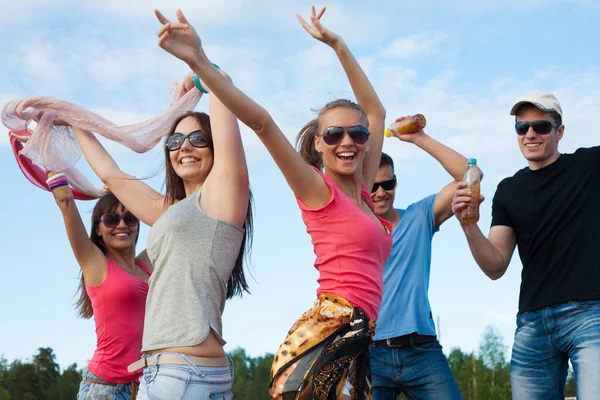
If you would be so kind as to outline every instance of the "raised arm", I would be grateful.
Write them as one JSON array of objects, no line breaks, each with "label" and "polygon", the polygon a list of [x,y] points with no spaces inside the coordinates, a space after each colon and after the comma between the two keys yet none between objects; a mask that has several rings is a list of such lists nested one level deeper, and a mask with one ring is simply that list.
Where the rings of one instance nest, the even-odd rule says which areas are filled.
[{"label": "raised arm", "polygon": [[[399,134],[398,132],[392,131],[395,136],[403,141],[412,143],[425,151],[438,161],[454,180],[444,187],[437,195],[434,205],[434,209],[435,227],[439,226],[452,216],[452,202],[456,189],[456,184],[462,180],[467,167],[467,159],[456,151],[432,138],[422,130],[416,132],[407,134]],[[407,117],[402,117],[395,120],[398,122]],[[483,177],[483,172],[479,171],[481,179]]]},{"label": "raised arm", "polygon": [[311,17],[312,26],[305,22],[303,18],[297,14],[297,18],[305,29],[315,38],[330,46],[336,53],[347,76],[358,103],[364,111],[369,123],[370,141],[370,147],[363,162],[363,182],[368,188],[372,187],[379,168],[384,136],[384,127],[386,111],[369,80],[354,56],[341,37],[323,27],[320,20],[326,9],[324,7],[317,15],[313,5]]},{"label": "raised arm", "polygon": [[[475,260],[483,272],[491,279],[495,280],[503,276],[509,264],[516,247],[516,234],[514,229],[508,226],[498,225],[492,227],[487,240],[476,223],[472,224],[460,224],[465,233],[471,252]],[[461,182],[457,184],[457,189],[452,202],[452,211],[458,218],[463,210],[466,208],[470,201],[470,195],[465,183]]]},{"label": "raised arm", "polygon": [[[51,190],[55,200],[62,214],[68,239],[72,248],[73,253],[78,263],[82,270],[85,282],[89,285],[96,286],[102,283],[106,277],[107,265],[106,258],[102,252],[91,240],[87,233],[69,186],[60,186]],[[49,172],[48,177],[50,178],[56,175],[56,172]]]},{"label": "raised arm", "polygon": [[223,75],[212,65],[202,49],[200,39],[181,11],[177,10],[178,23],[168,21],[160,12],[156,10],[156,15],[163,26],[158,33],[160,46],[167,51],[186,62],[211,92],[211,97],[216,96],[220,102],[236,117],[253,130],[265,145],[280,169],[294,193],[309,206],[316,207],[327,202],[329,195],[329,190],[322,178],[302,159],[266,110],[259,105],[234,86],[230,79]]},{"label": "raised arm", "polygon": [[[209,110],[214,149],[214,159],[213,166],[203,186],[206,188],[201,199],[202,207],[208,214],[242,227],[246,218],[249,199],[249,182],[247,166],[238,123],[236,118],[214,94],[210,99]],[[226,79],[230,80],[228,76],[221,72]]]},{"label": "raised arm", "polygon": [[114,160],[94,135],[88,131],[73,127],[76,137],[87,161],[96,174],[127,209],[137,216],[141,221],[150,226],[159,218],[166,209],[164,202],[164,197],[149,186],[135,177],[127,174],[120,170],[120,169]]}]

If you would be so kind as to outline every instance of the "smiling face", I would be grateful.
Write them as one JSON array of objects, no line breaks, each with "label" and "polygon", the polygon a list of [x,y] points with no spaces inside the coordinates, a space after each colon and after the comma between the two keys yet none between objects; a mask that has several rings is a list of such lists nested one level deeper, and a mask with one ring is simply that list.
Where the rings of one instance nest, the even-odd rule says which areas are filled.
[{"label": "smiling face", "polygon": [[[390,190],[386,190],[380,185],[377,190],[371,193],[374,206],[374,210],[377,215],[383,218],[387,217],[393,206],[395,195],[395,186]],[[375,183],[380,183],[392,180],[394,177],[394,173],[391,165],[382,165],[379,169],[375,179]]]},{"label": "smiling face", "polygon": [[[319,136],[315,136],[314,140],[315,148],[321,155],[325,169],[338,175],[346,176],[353,175],[360,170],[366,152],[369,148],[369,140],[364,144],[355,143],[348,134],[347,129],[353,126],[366,126],[366,122],[363,114],[357,110],[345,107],[337,107],[326,112],[319,118]],[[332,145],[328,145],[323,139],[322,135],[327,128],[332,126],[341,127],[346,130],[341,141]]]},{"label": "smiling face", "polygon": [[[186,191],[188,186],[197,186],[202,184],[205,180],[213,166],[213,153],[210,147],[197,148],[192,145],[189,139],[186,139],[178,150],[168,151],[168,157],[172,168],[175,174],[183,180]],[[205,132],[197,118],[193,116],[188,116],[180,121],[175,127],[174,133],[180,133],[186,136],[195,131],[199,130]]]},{"label": "smiling face", "polygon": [[[139,228],[139,223],[133,226],[128,226],[122,218],[121,218],[116,227],[107,226],[102,220],[97,225],[96,234],[101,238],[108,251],[124,252],[131,249],[135,249]],[[114,213],[121,215],[127,212],[127,210],[121,203],[115,208],[109,212]]]},{"label": "smiling face", "polygon": [[[528,161],[531,169],[538,169],[548,165],[555,161],[559,157],[558,146],[558,142],[562,139],[564,131],[564,126],[562,125],[557,128],[552,128],[551,132],[547,134],[537,134],[531,126],[525,135],[517,135],[518,142],[523,155]],[[547,113],[532,105],[524,105],[519,109],[516,117],[516,121],[530,122],[544,120],[554,123],[556,122],[551,113]]]}]

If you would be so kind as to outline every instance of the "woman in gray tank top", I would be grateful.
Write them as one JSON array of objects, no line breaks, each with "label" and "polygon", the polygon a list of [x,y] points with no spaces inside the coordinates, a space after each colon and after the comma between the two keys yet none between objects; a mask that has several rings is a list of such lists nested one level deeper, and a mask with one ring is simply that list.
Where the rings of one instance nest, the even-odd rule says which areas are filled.
[{"label": "woman in gray tank top", "polygon": [[[203,113],[190,112],[175,121],[165,144],[166,192],[163,196],[140,180],[121,171],[117,165],[92,133],[74,128],[76,137],[90,166],[118,199],[142,221],[151,227],[147,242],[147,253],[155,269],[149,283],[142,348],[143,358],[129,366],[130,371],[144,368],[138,399],[232,399],[233,368],[223,350],[222,317],[226,299],[248,290],[243,267],[244,256],[251,243],[252,221],[248,173],[237,120],[218,98],[211,94],[209,109],[212,118]],[[187,90],[211,88],[198,81],[196,87],[190,74],[184,83]],[[212,73],[229,77],[211,65]]]},{"label": "woman in gray tank top", "polygon": [[[301,24],[314,38],[325,43],[335,51],[345,71],[359,104],[344,99],[327,104],[320,117],[305,126],[300,142],[306,144],[299,155],[272,118],[265,110],[217,73],[204,53],[200,39],[182,13],[178,10],[178,22],[170,22],[158,14],[163,27],[159,34],[159,44],[168,51],[187,62],[190,66],[239,119],[254,131],[271,154],[297,198],[307,207],[323,216],[328,212],[334,216],[321,219],[322,224],[342,231],[345,226],[338,222],[353,219],[348,213],[327,207],[336,192],[344,192],[338,197],[348,205],[349,210],[369,228],[370,236],[355,235],[350,244],[359,242],[361,254],[356,259],[373,260],[365,266],[374,277],[370,285],[377,311],[382,279],[381,270],[392,244],[389,227],[375,215],[370,206],[370,197],[366,188],[372,188],[379,166],[384,135],[385,110],[364,72],[342,39],[321,25],[320,19],[326,9],[317,12],[313,6],[310,25],[298,16]],[[295,324],[275,358],[272,370],[273,381],[269,393],[269,399],[276,400],[325,398],[342,400],[371,398],[368,367],[368,349],[373,329],[365,312],[347,299],[326,297],[317,301],[323,305],[314,307]],[[332,188],[331,192],[325,177],[316,166],[324,167]],[[338,268],[335,278],[342,277],[349,269]],[[326,258],[341,260],[337,254],[325,254]],[[330,228],[320,239],[332,236]],[[369,237],[375,238],[373,246],[369,241]]]}]

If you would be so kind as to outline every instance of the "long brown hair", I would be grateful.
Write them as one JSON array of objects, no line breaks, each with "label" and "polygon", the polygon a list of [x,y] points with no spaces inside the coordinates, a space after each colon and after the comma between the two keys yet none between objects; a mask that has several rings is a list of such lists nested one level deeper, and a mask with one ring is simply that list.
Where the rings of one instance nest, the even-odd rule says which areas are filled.
[{"label": "long brown hair", "polygon": [[316,110],[318,113],[318,117],[310,121],[301,129],[296,138],[296,148],[300,155],[308,164],[317,168],[323,171],[323,162],[321,154],[316,150],[314,142],[314,137],[320,133],[319,130],[320,119],[329,111],[338,108],[347,108],[355,110],[361,113],[364,125],[368,128],[368,119],[363,109],[356,103],[350,100],[344,99],[338,99],[328,103],[322,108],[320,110]]},{"label": "long brown hair", "polygon": [[[102,215],[117,210],[121,204],[114,194],[108,193],[101,197],[96,204],[92,213],[92,221],[90,233],[90,240],[106,255],[108,250],[101,236],[97,234]],[[86,290],[83,274],[81,273],[79,285],[78,289],[79,297],[75,304],[78,314],[81,318],[88,319],[93,316],[93,310],[90,298]],[[138,224],[138,230],[135,239],[136,244],[139,237],[139,222]]]},{"label": "long brown hair", "polygon": [[[250,255],[253,237],[253,221],[252,217],[253,199],[252,192],[250,190],[246,218],[243,227],[245,232],[235,264],[232,274],[226,286],[226,298],[228,299],[238,295],[241,297],[244,291],[250,293],[243,266],[244,262]],[[164,150],[165,158],[165,171],[166,173],[164,185],[165,189],[165,204],[169,206],[186,197],[183,179],[177,175],[170,161],[170,156],[169,151],[165,146]],[[199,123],[203,134],[208,144],[209,149],[214,152],[212,133],[209,116],[204,113],[189,111],[174,122],[168,134],[173,133],[177,125],[185,118],[192,117]]]}]

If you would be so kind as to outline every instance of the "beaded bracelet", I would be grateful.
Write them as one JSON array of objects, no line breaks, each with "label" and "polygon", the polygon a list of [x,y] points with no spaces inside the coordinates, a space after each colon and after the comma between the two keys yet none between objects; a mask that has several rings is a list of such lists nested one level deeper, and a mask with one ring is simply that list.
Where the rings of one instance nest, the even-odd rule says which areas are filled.
[{"label": "beaded bracelet", "polygon": [[59,173],[51,177],[46,180],[46,183],[49,184],[55,180],[65,177],[65,174],[62,172]]},{"label": "beaded bracelet", "polygon": [[[208,94],[209,92],[201,85],[200,80],[197,74],[195,73],[193,73],[192,77],[194,84],[198,90],[204,93]],[[220,69],[219,65],[213,64],[214,67],[218,69]]]}]

